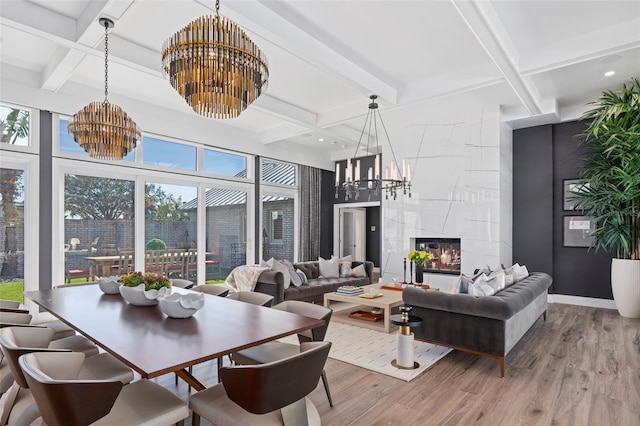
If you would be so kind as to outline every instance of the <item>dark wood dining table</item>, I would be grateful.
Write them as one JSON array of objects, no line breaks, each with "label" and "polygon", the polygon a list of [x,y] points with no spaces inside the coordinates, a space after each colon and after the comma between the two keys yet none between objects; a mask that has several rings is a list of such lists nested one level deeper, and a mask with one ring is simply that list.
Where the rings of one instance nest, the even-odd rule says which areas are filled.
[{"label": "dark wood dining table", "polygon": [[[188,367],[257,345],[320,326],[325,322],[291,313],[206,294],[204,306],[189,319],[170,319],[156,306],[134,306],[129,304],[119,295],[104,295],[97,285],[79,285],[36,291],[25,292],[25,296],[129,366],[144,378],[151,378],[170,373],[175,373],[195,389],[200,391],[206,387],[188,371]],[[186,293],[191,291],[173,287],[172,292]]]}]

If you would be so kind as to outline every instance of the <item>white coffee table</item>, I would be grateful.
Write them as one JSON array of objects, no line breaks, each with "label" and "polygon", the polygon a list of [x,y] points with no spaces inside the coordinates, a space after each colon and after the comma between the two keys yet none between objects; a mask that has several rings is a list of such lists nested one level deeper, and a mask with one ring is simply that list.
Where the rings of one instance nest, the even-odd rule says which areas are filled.
[{"label": "white coffee table", "polygon": [[[380,289],[381,283],[362,287],[366,293],[369,288],[375,287],[383,296],[371,299],[345,295],[334,293],[324,293],[324,306],[331,308],[331,302],[345,302],[349,304],[346,308],[343,306],[333,312],[332,319],[334,321],[390,333],[392,328],[396,328],[389,320],[391,314],[399,312],[399,306],[403,305],[402,296],[402,291]],[[362,319],[350,318],[349,314],[357,310],[371,311],[372,308],[381,308],[383,311],[384,319],[377,321],[370,321]]]}]

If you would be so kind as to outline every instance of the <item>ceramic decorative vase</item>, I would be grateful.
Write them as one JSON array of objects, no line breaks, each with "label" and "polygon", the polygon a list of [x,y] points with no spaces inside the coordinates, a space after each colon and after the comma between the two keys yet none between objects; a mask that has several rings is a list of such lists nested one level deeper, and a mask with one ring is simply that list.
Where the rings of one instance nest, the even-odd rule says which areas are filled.
[{"label": "ceramic decorative vase", "polygon": [[188,318],[195,314],[198,310],[202,308],[204,304],[204,293],[198,293],[182,294],[174,293],[158,299],[161,311],[171,318]]},{"label": "ceramic decorative vase", "polygon": [[152,290],[146,291],[144,283],[134,287],[120,286],[119,290],[125,300],[132,305],[137,306],[153,306],[158,304],[158,298],[162,297],[171,292],[168,287],[163,287],[159,290]]},{"label": "ceramic decorative vase", "polygon": [[113,295],[120,294],[119,288],[122,284],[117,281],[119,277],[115,276],[108,277],[98,277],[98,284],[100,289],[104,294]]},{"label": "ceramic decorative vase", "polygon": [[415,267],[415,282],[418,283],[423,283],[423,273],[424,269],[423,264],[416,264]]}]

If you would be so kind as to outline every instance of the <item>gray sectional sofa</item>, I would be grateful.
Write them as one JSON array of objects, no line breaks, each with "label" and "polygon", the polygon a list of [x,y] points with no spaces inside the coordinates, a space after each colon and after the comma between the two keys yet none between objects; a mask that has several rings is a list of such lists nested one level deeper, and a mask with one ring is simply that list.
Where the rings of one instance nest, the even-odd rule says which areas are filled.
[{"label": "gray sectional sofa", "polygon": [[286,300],[296,300],[312,302],[322,302],[325,293],[335,291],[342,285],[360,286],[367,285],[372,283],[373,263],[369,261],[352,261],[352,269],[364,263],[364,267],[367,277],[356,277],[324,278],[319,276],[319,268],[318,261],[310,261],[295,263],[294,267],[303,271],[307,277],[308,283],[302,285],[297,287],[292,284],[286,289],[284,287],[284,278],[282,272],[270,271],[266,271],[261,274],[255,287],[254,291],[260,292],[274,296],[273,305]]},{"label": "gray sectional sofa", "polygon": [[505,375],[505,357],[537,320],[542,315],[546,321],[547,292],[553,280],[548,274],[539,272],[531,274],[527,277],[491,296],[475,297],[468,294],[451,294],[440,291],[428,291],[412,287],[408,287],[403,290],[403,302],[413,307],[411,314],[423,318],[420,326],[412,329],[418,339],[481,355],[492,357],[500,360],[501,378]]}]

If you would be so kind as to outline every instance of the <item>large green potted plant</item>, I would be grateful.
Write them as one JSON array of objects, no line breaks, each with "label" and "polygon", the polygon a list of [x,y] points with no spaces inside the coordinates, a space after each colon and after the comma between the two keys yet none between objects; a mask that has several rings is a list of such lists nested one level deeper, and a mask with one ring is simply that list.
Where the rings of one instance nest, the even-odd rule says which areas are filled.
[{"label": "large green potted plant", "polygon": [[640,318],[640,84],[637,79],[632,79],[630,83],[624,85],[620,91],[605,91],[596,102],[590,103],[596,107],[585,113],[582,118],[589,121],[588,127],[580,136],[587,150],[580,176],[581,184],[576,194],[577,208],[583,210],[585,215],[591,216],[597,222],[592,246],[596,251],[601,249],[616,255],[612,261],[611,282],[615,303],[622,317]]}]

